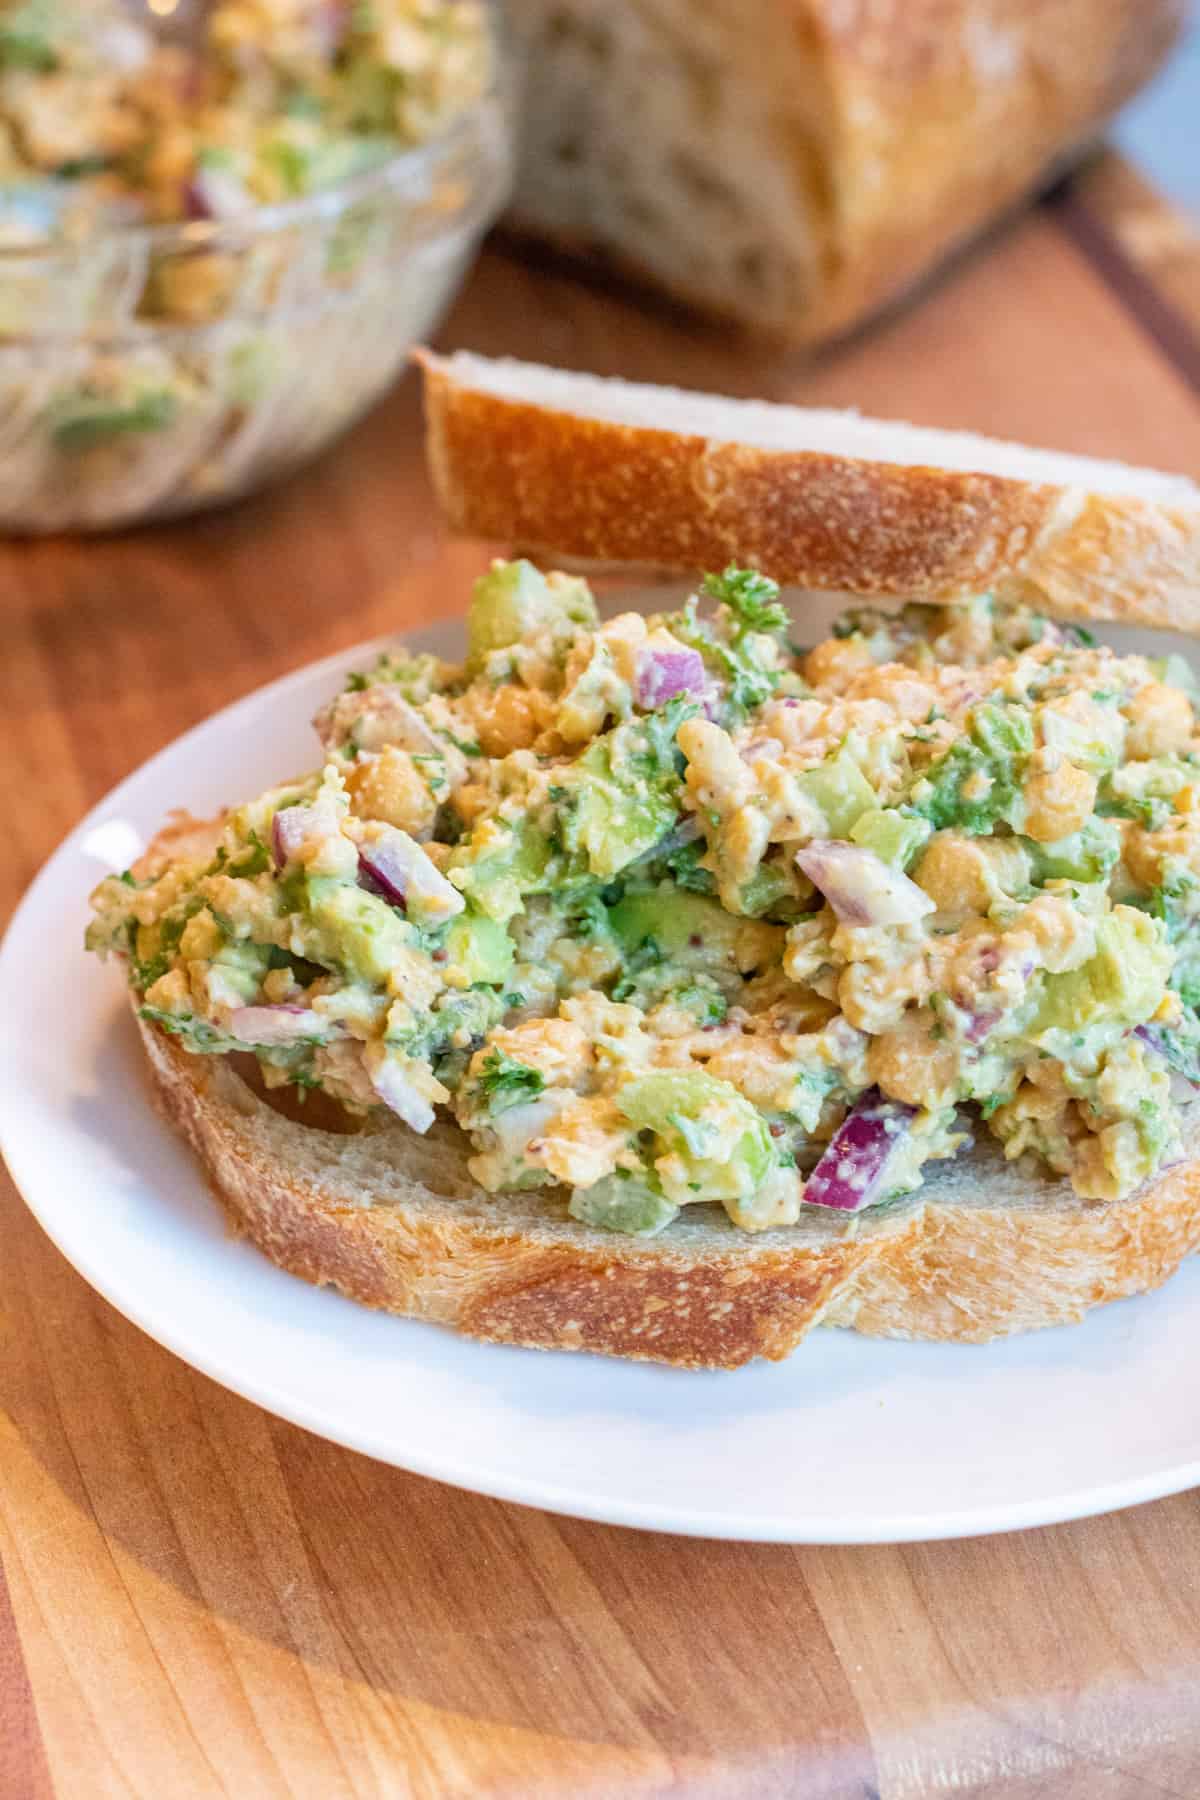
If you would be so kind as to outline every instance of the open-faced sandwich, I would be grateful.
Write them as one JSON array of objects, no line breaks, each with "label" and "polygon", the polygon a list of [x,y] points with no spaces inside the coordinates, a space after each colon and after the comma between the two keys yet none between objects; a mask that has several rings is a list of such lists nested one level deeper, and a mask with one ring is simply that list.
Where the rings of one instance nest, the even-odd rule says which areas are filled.
[{"label": "open-faced sandwich", "polygon": [[[495,1340],[721,1367],[786,1353],[818,1322],[896,1336],[972,1339],[1076,1319],[1091,1305],[1157,1285],[1200,1240],[1200,1120],[1186,1098],[1200,1072],[1200,733],[1186,664],[1115,652],[1040,610],[1192,617],[1199,610],[1200,493],[1181,479],[825,415],[701,402],[689,431],[684,397],[559,378],[472,361],[432,367],[431,430],[436,478],[463,523],[576,555],[678,562],[726,549],[713,492],[693,465],[739,469],[758,507],[753,566],[722,563],[673,609],[600,618],[586,581],[519,560],[495,564],[474,586],[461,664],[397,650],[351,678],[317,716],[313,768],[205,826],[177,820],[137,867],[96,890],[90,947],[124,959],[160,1105],[194,1147],[232,1216],[282,1266],[363,1300]],[[804,605],[784,606],[771,574],[906,602],[890,614],[851,603],[830,637],[804,650]],[[620,494],[654,529],[608,524]]]}]

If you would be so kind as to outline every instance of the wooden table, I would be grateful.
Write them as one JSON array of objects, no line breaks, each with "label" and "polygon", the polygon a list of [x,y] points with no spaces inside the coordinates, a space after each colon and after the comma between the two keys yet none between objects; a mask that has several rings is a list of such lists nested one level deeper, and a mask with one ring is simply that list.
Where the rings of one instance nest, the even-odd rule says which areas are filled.
[{"label": "wooden table", "polygon": [[[1200,1500],[1194,1493],[1093,1522],[973,1542],[902,1548],[794,1549],[677,1540],[576,1523],[455,1492],[318,1441],[222,1391],[149,1341],[88,1291],[0,1180],[0,1796],[316,1796],[755,1796],[1124,1800],[1200,1794]],[[230,698],[334,648],[460,609],[481,548],[443,540],[423,480],[416,386],[411,378],[344,446],[280,492],[203,521],[104,541],[15,544],[0,550],[0,724],[7,842],[0,900],[10,905],[79,814],[150,753]],[[740,392],[842,403],[1200,472],[1200,261],[1186,231],[1122,165],[1109,161],[970,258],[917,308],[815,367],[772,362],[673,316],[492,250],[442,335],[444,342]]]}]

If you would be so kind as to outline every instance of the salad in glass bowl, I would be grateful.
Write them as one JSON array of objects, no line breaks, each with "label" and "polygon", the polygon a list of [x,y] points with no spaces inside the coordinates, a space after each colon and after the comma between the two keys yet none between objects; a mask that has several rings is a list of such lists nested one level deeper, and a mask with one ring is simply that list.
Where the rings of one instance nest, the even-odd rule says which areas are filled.
[{"label": "salad in glass bowl", "polygon": [[0,0],[0,530],[98,529],[181,513],[241,494],[303,461],[349,425],[391,382],[412,342],[430,330],[507,191],[510,157],[499,50],[487,7],[471,0],[157,0],[153,10],[112,0]]}]

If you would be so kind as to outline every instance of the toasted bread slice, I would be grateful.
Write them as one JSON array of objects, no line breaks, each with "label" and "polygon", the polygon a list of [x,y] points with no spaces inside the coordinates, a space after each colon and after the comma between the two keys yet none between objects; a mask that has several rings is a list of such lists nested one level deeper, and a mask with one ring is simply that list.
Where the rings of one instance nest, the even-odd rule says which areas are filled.
[{"label": "toasted bread slice", "polygon": [[226,1058],[191,1055],[156,1027],[139,1021],[158,1106],[193,1148],[234,1223],[275,1263],[312,1283],[330,1284],[364,1304],[449,1326],[479,1339],[546,1349],[576,1349],[691,1367],[735,1368],[758,1356],[781,1360],[818,1324],[848,1326],[875,1336],[972,1342],[1078,1320],[1090,1307],[1157,1287],[1200,1242],[1200,1106],[1190,1109],[1186,1162],[1165,1171],[1123,1202],[1101,1205],[1078,1200],[1067,1185],[1009,1166],[991,1144],[930,1170],[928,1184],[910,1199],[856,1219],[810,1213],[799,1225],[752,1236],[734,1227],[717,1206],[695,1206],[655,1239],[631,1238],[587,1227],[568,1217],[565,1194],[547,1191],[490,1195],[471,1180],[466,1140],[456,1127],[438,1124],[425,1139],[396,1122],[347,1135],[296,1122],[263,1101]]},{"label": "toasted bread slice", "polygon": [[1058,616],[1200,631],[1200,489],[1185,477],[834,411],[726,399],[459,353],[447,360],[424,353],[429,463],[439,498],[454,529],[557,556],[694,573],[738,560],[789,585],[883,600],[912,597],[945,603],[987,590]]}]

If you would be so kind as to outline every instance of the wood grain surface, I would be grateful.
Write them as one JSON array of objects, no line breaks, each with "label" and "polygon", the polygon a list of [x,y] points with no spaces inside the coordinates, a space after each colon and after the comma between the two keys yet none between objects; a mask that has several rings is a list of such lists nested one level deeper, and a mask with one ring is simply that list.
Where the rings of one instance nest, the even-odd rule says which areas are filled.
[{"label": "wood grain surface", "polygon": [[[1041,1800],[1193,1800],[1200,1791],[1200,1500],[1195,1493],[1082,1524],[956,1544],[833,1550],[699,1543],[572,1522],[459,1493],[323,1443],[229,1395],[153,1344],[97,1298],[59,1257],[0,1176],[0,1797],[389,1796],[619,1797]],[[445,542],[428,505],[412,377],[345,444],[279,492],[190,524],[97,540],[0,546],[0,778],[6,834],[0,901],[6,912],[59,838],[118,778],[210,711],[283,671],[363,638],[459,611],[483,547]],[[1110,161],[971,256],[919,304],[817,365],[786,364],[570,274],[489,250],[442,334],[442,342],[734,392],[832,402],[1200,472],[1195,356],[1200,274],[1195,241],[1128,172]]]}]

